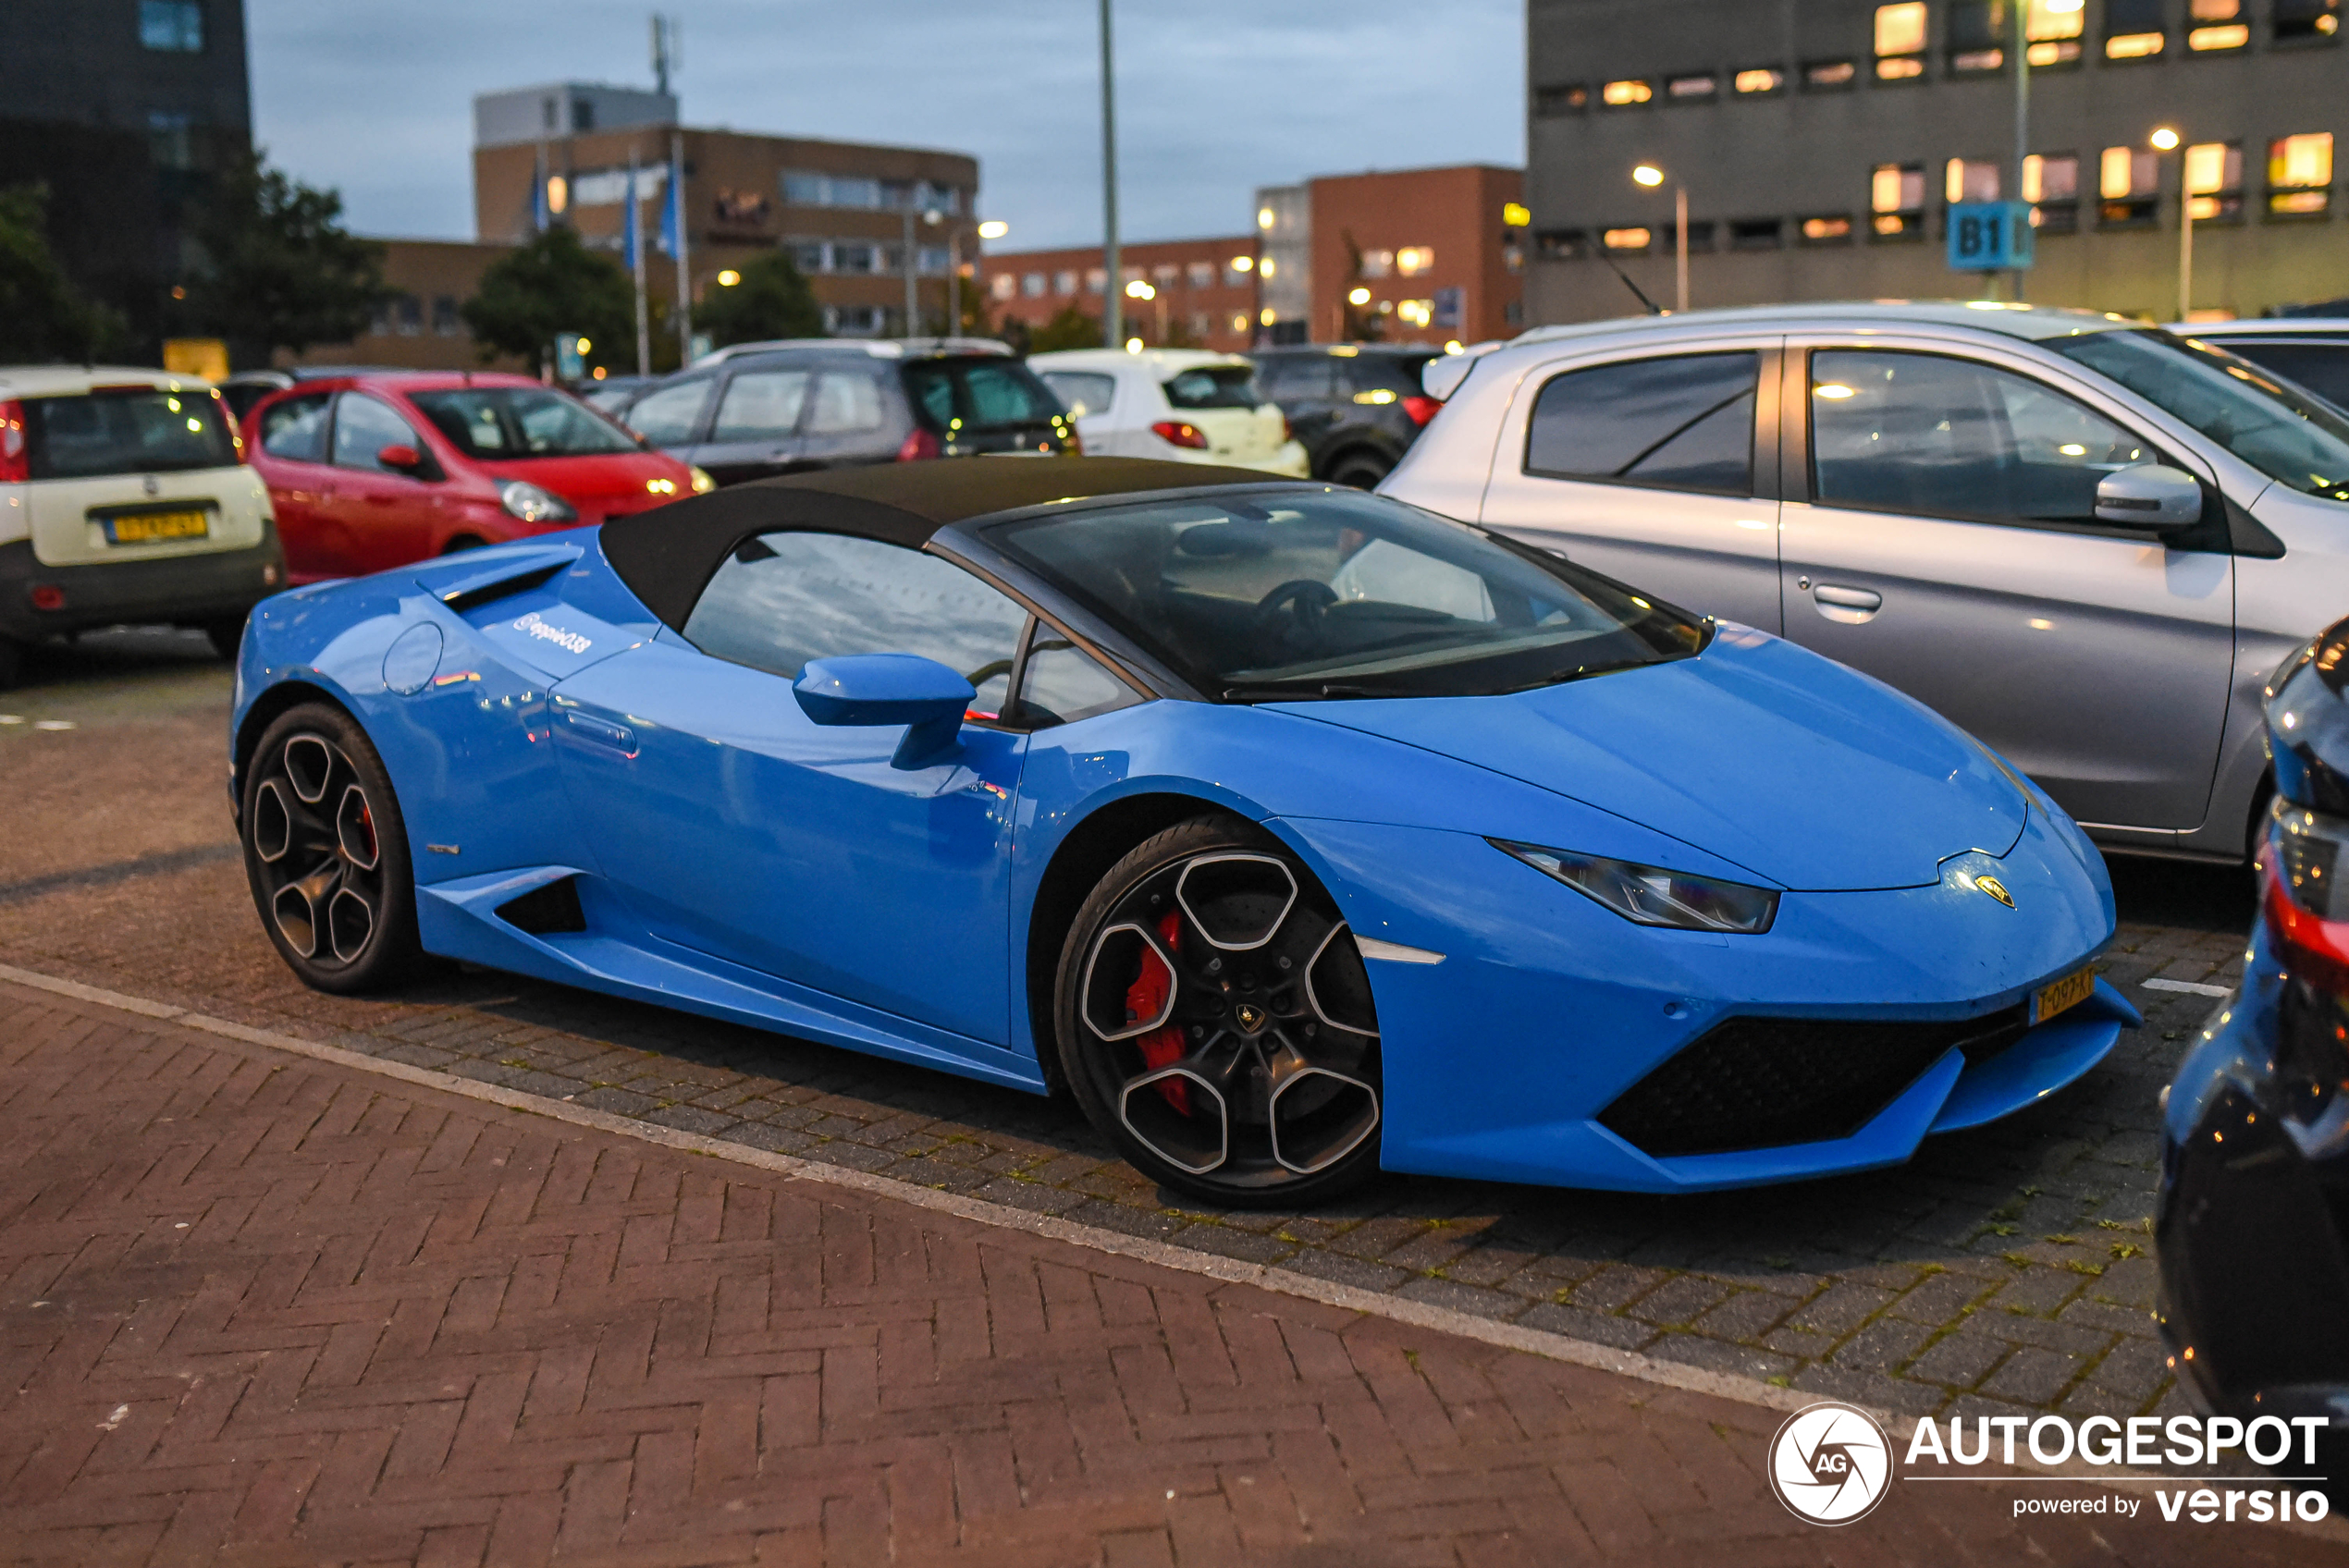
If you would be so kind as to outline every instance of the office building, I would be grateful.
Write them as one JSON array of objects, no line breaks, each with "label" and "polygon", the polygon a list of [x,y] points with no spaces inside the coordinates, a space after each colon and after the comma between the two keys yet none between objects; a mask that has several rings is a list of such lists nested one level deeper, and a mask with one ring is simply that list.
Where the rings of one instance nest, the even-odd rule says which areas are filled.
[{"label": "office building", "polygon": [[[1241,352],[1253,343],[1258,308],[1255,237],[1244,234],[1219,238],[1131,243],[1120,247],[1124,285],[1144,285],[1150,298],[1122,297],[1126,330],[1154,347],[1171,344]],[[1103,317],[1106,275],[1102,247],[988,254],[978,269],[989,313],[996,320],[1039,328],[1070,307],[1097,323]]]},{"label": "office building", "polygon": [[[2026,299],[2167,319],[2176,313],[2181,181],[2192,188],[2196,312],[2241,315],[2349,294],[2349,241],[2333,192],[2333,140],[2349,127],[2349,58],[2341,49],[2341,0],[1917,0],[1875,5],[1865,0],[1529,0],[1529,316],[1543,324],[1618,315],[1642,308],[1615,269],[1666,306],[1675,289],[1675,186],[1686,191],[1693,306],[1845,298],[1978,296],[2003,284],[1946,264],[1946,214],[1952,203],[2009,199],[2035,205],[2036,263],[2023,284]],[[2026,144],[2016,146],[2017,23],[2029,69]],[[2180,132],[2176,152],[2154,145],[2161,127]],[[1642,164],[1663,177],[1650,188],[1633,182]]]},{"label": "office building", "polygon": [[1297,185],[1259,189],[1255,210],[1264,254],[1260,334],[1271,343],[1361,339],[1431,343],[1472,342],[1512,335],[1522,326],[1523,232],[1512,225],[1522,194],[1522,171],[1477,165],[1322,177]]}]

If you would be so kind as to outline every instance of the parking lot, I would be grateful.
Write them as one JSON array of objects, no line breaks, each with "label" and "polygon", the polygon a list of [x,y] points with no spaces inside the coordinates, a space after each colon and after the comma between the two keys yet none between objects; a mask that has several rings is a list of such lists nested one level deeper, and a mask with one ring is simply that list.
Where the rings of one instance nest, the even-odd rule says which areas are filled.
[{"label": "parking lot", "polygon": [[451,970],[387,998],[338,999],[301,988],[260,933],[238,859],[223,782],[230,675],[194,633],[121,631],[38,652],[21,688],[0,695],[0,788],[10,823],[0,841],[0,962],[664,1125],[892,1177],[1613,1346],[1902,1411],[2163,1412],[2183,1407],[2152,1336],[2151,1210],[2157,1176],[2157,1096],[2215,998],[2193,988],[2232,984],[2251,911],[2247,878],[2234,872],[2141,861],[2115,865],[2122,925],[2106,973],[2147,1018],[2084,1081],[1993,1128],[1937,1138],[1906,1168],[1788,1188],[1701,1197],[1654,1198],[1395,1177],[1310,1215],[1205,1213],[1174,1205],[1113,1156],[1071,1107],[767,1035],[503,975]]}]

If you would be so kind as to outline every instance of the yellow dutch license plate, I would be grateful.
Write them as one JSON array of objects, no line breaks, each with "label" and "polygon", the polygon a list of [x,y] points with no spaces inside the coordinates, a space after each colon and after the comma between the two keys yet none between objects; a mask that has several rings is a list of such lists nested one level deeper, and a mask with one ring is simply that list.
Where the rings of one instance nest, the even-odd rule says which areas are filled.
[{"label": "yellow dutch license plate", "polygon": [[208,515],[203,509],[181,509],[112,516],[105,521],[110,541],[117,544],[145,543],[203,537],[208,534]]},{"label": "yellow dutch license plate", "polygon": [[2086,999],[2094,992],[2097,977],[2095,969],[2090,965],[2039,988],[2034,996],[2031,1023],[2035,1024],[2057,1015]]}]

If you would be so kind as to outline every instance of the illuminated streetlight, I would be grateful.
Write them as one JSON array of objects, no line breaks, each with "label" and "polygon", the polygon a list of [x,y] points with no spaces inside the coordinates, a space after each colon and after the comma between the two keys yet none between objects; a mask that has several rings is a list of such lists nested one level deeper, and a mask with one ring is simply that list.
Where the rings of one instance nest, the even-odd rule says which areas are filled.
[{"label": "illuminated streetlight", "polygon": [[989,220],[978,225],[978,233],[982,239],[991,240],[1003,239],[1008,235],[1010,227],[1007,222],[1001,220]]},{"label": "illuminated streetlight", "polygon": [[[2178,322],[2183,325],[2190,319],[2192,285],[2194,227],[2192,159],[2191,153],[2180,155],[2180,236]],[[2171,126],[2158,127],[2147,139],[2154,149],[2164,153],[2179,149],[2184,141],[2182,132]]]},{"label": "illuminated streetlight", "polygon": [[[1684,312],[1690,308],[1688,200],[1685,186],[1675,180],[1677,310]],[[1631,177],[1636,184],[1652,189],[1663,185],[1668,176],[1659,166],[1642,163],[1632,170]]]},{"label": "illuminated streetlight", "polygon": [[1156,292],[1153,287],[1146,281],[1139,279],[1128,281],[1125,288],[1125,293],[1127,297],[1139,300],[1149,300],[1154,299]]},{"label": "illuminated streetlight", "polygon": [[725,269],[717,274],[716,280],[719,286],[731,288],[739,284],[741,280],[741,273],[732,269]]},{"label": "illuminated streetlight", "polygon": [[1519,202],[1512,202],[1505,203],[1502,212],[1503,225],[1507,227],[1522,228],[1531,226],[1531,215],[1529,208]]},{"label": "illuminated streetlight", "polygon": [[1142,337],[1135,337],[1127,339],[1125,345],[1126,351],[1131,354],[1139,354],[1145,346]]},{"label": "illuminated streetlight", "polygon": [[1631,173],[1635,182],[1644,187],[1654,188],[1661,185],[1666,178],[1662,170],[1651,165],[1640,165]]},{"label": "illuminated streetlight", "polygon": [[2180,145],[2182,138],[2176,129],[2166,126],[2158,129],[2152,132],[2148,141],[2155,149],[2164,152],[2172,151]]},{"label": "illuminated streetlight", "polygon": [[1367,305],[1371,301],[1371,292],[1365,287],[1357,287],[1350,291],[1347,297],[1349,303],[1359,307]]}]

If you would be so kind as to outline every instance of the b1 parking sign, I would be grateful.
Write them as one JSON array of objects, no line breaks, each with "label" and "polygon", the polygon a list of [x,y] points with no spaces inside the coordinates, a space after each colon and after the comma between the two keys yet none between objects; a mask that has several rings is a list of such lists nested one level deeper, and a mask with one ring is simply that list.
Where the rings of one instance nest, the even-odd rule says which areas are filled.
[{"label": "b1 parking sign", "polygon": [[2031,223],[2032,206],[2027,202],[1996,202],[1952,204],[1949,209],[1947,232],[1948,263],[1954,270],[1981,272],[2027,268],[2034,264],[2035,232]]}]

